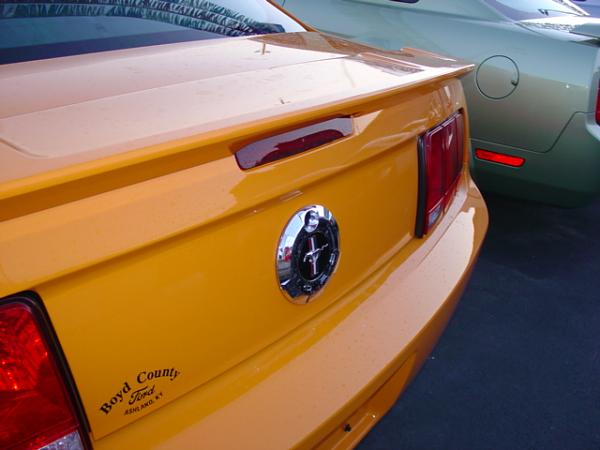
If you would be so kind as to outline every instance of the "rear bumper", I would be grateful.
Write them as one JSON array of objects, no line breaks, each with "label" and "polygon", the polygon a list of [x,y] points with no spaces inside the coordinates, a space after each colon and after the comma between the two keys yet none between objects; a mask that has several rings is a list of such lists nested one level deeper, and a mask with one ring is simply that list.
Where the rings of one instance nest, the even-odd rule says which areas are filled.
[{"label": "rear bumper", "polygon": [[[449,210],[426,240],[415,239],[389,261],[366,282],[314,320],[251,360],[208,384],[217,383],[220,387],[203,386],[130,425],[94,442],[96,449],[132,448],[191,449],[203,448],[234,449],[268,449],[328,447],[348,448],[354,446],[393,404],[409,380],[416,374],[446,325],[466,285],[486,233],[488,221],[487,210],[479,192],[469,177],[463,177],[454,201]],[[295,346],[300,349],[307,342],[307,347],[279,366],[274,355]],[[257,374],[257,383],[240,383],[240,372],[249,368],[248,363]],[[232,396],[221,401],[211,397],[210,392],[223,392],[223,386],[231,388]],[[221,404],[207,413],[206,404]]]},{"label": "rear bumper", "polygon": [[594,114],[575,113],[550,151],[544,153],[534,152],[473,139],[472,147],[504,153],[525,158],[527,162],[520,168],[514,168],[473,158],[471,163],[473,176],[482,190],[568,207],[584,205],[600,194],[600,127],[596,123]]}]

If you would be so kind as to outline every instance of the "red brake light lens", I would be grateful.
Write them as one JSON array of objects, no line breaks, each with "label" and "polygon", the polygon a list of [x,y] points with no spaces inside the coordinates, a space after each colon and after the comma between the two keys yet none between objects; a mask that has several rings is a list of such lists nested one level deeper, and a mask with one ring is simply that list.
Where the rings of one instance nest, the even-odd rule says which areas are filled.
[{"label": "red brake light lens", "polygon": [[235,154],[239,167],[246,170],[307,151],[350,135],[353,131],[352,120],[349,116],[327,120],[313,125],[303,127],[254,142],[238,150]]},{"label": "red brake light lens", "polygon": [[[72,437],[77,432],[79,425],[61,376],[54,361],[45,338],[41,331],[32,309],[27,304],[12,302],[0,306],[0,449],[37,449],[59,440],[64,443],[73,439],[80,443],[79,436]],[[71,445],[63,448],[78,448]]]},{"label": "red brake light lens", "polygon": [[476,149],[475,154],[477,158],[482,160],[489,161],[513,167],[522,167],[525,162],[525,158],[499,153],[481,149]]},{"label": "red brake light lens", "polygon": [[458,112],[436,127],[428,131],[419,140],[420,154],[420,192],[419,211],[417,219],[416,236],[421,237],[429,231],[441,216],[446,206],[453,197],[463,166],[464,158],[464,118],[462,112]]},{"label": "red brake light lens", "polygon": [[598,94],[596,100],[596,122],[599,126],[600,124],[600,85],[598,88]]}]

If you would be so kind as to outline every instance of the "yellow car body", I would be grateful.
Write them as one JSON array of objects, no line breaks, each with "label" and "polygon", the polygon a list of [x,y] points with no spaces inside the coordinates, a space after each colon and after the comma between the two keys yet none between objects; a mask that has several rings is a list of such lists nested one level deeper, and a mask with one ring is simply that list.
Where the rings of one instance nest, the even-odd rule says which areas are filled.
[{"label": "yellow car body", "polygon": [[[466,106],[458,77],[471,67],[416,51],[387,53],[310,31],[171,44],[10,64],[0,70],[0,297],[29,296],[43,304],[69,368],[87,425],[92,449],[213,449],[352,448],[390,407],[421,366],[448,321],[467,282],[487,228],[487,209],[464,164],[455,194],[434,229],[421,239],[414,234],[419,191],[417,144],[419,136]],[[297,209],[316,204],[326,205],[334,214],[340,229],[340,258],[334,274],[313,302],[300,306],[287,300],[276,279],[275,250],[284,226]],[[332,117],[352,117],[352,136],[244,172],[236,165],[235,152],[248,143]]]}]

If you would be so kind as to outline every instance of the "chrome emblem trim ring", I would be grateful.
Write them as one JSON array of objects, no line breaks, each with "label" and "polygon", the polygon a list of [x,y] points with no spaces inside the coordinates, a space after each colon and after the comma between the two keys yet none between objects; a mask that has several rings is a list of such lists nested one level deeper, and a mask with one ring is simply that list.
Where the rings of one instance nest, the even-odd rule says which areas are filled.
[{"label": "chrome emblem trim ring", "polygon": [[339,229],[334,217],[328,209],[320,205],[312,205],[297,211],[287,224],[280,238],[276,256],[276,266],[280,287],[290,302],[297,304],[306,304],[313,300],[316,294],[324,287],[336,268],[339,258]]}]

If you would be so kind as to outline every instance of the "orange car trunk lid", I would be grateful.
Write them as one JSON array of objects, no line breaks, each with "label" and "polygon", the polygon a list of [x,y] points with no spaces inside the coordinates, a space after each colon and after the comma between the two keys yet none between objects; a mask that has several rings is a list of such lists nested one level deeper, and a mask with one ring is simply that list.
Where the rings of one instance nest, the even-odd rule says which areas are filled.
[{"label": "orange car trunk lid", "polygon": [[[274,56],[283,51],[293,56],[252,68],[204,76],[201,81],[174,82],[132,93],[112,94],[62,105],[32,101],[22,113],[4,114],[1,125],[5,148],[0,153],[24,177],[4,172],[0,202],[18,211],[16,200],[26,200],[24,209],[0,222],[0,286],[3,295],[31,288],[42,297],[71,368],[96,440],[166,405],[195,388],[207,392],[206,414],[289,360],[314,338],[310,337],[280,350],[275,358],[264,353],[297,328],[317,319],[320,314],[360,288],[360,283],[413,240],[418,189],[417,136],[465,105],[460,84],[454,77],[470,69],[464,65],[414,52],[380,54],[315,33],[236,40],[249,51]],[[290,303],[280,287],[275,265],[277,246],[285,226],[297,211],[309,205],[322,205],[331,211],[339,226],[340,258],[332,277],[313,302],[303,305]],[[351,135],[306,152],[246,171],[240,170],[232,153],[246,144],[334,117],[352,118]],[[70,136],[59,136],[61,145],[45,142],[49,129],[32,139],[23,131],[36,123],[32,115],[41,114]],[[218,382],[244,363],[245,368],[234,381]],[[167,125],[154,118],[162,106],[177,116],[161,115]],[[125,58],[121,63],[135,69],[135,63]],[[299,51],[308,60],[295,61]],[[23,161],[38,161],[27,169]],[[109,122],[118,127],[111,136]],[[182,71],[188,62],[179,60]]]}]

